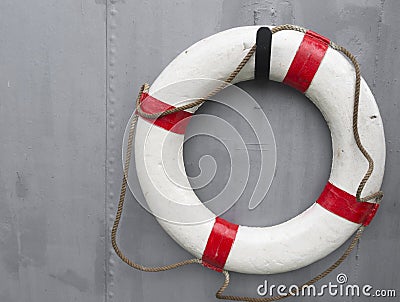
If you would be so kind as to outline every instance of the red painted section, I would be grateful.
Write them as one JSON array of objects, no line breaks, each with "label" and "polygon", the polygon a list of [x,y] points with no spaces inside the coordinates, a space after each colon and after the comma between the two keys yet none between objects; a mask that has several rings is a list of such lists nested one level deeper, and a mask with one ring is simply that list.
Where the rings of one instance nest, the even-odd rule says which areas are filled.
[{"label": "red painted section", "polygon": [[239,225],[231,223],[221,218],[217,217],[210,235],[205,249],[202,257],[203,265],[209,268],[221,272],[225,264],[227,259],[236,236]]},{"label": "red painted section", "polygon": [[[187,126],[189,122],[192,115],[191,113],[184,111],[180,111],[156,119],[152,119],[142,118],[152,123],[157,126],[169,131],[179,134],[184,134]],[[165,103],[153,97],[146,93],[143,93],[140,100],[141,106],[142,111],[149,114],[161,112],[171,109],[175,107]]]},{"label": "red painted section", "polygon": [[329,211],[337,215],[355,223],[360,224],[367,226],[371,221],[375,215],[379,207],[379,204],[366,202],[357,202],[356,197],[340,189],[328,182],[326,186],[316,202]]},{"label": "red painted section", "polygon": [[309,30],[305,35],[283,81],[286,84],[304,93],[307,90],[311,83],[329,46],[330,40],[314,32]]}]

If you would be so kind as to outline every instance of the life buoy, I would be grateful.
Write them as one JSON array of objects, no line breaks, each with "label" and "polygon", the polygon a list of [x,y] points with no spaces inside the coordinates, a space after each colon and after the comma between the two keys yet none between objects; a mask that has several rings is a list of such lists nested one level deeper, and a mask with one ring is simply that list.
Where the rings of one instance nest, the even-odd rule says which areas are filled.
[{"label": "life buoy", "polygon": [[[367,162],[357,147],[351,129],[354,91],[355,85],[354,67],[342,54],[330,47],[329,40],[311,31],[303,32],[287,30],[275,33],[272,40],[269,79],[285,83],[303,92],[321,111],[331,131],[333,152],[332,167],[329,181],[318,200],[309,208],[297,216],[281,224],[269,227],[252,227],[237,225],[218,217],[205,206],[191,189],[186,174],[182,172],[183,162],[182,147],[186,125],[196,108],[161,117],[155,121],[139,118],[136,130],[135,151],[136,169],[141,188],[149,206],[166,232],[181,246],[196,257],[203,259],[204,265],[219,270],[224,269],[243,273],[260,274],[280,273],[304,267],[324,257],[339,247],[362,225],[368,225],[379,205],[372,202],[357,202],[355,195],[359,183],[368,167]],[[214,88],[212,81],[199,81],[195,87],[187,85],[186,90],[178,92],[162,88],[177,82],[200,78],[224,80],[242,59],[255,42],[259,25],[229,29],[202,40],[185,50],[170,63],[153,83],[148,93],[142,95],[142,110],[149,113],[162,111],[205,95]],[[375,100],[366,82],[361,80],[359,116],[359,131],[362,142],[376,163],[375,168],[364,189],[364,195],[379,191],[383,179],[385,156],[385,142],[382,120]],[[254,56],[239,73],[233,83],[254,79]],[[179,186],[163,170],[163,164],[168,159],[168,171],[185,186]]]}]

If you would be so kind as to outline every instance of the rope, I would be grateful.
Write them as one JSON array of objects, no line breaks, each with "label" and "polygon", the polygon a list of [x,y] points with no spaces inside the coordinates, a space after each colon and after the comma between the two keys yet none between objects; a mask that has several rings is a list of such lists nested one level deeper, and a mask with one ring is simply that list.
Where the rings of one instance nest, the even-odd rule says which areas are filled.
[{"label": "rope", "polygon": [[137,103],[137,111],[139,116],[149,119],[154,119],[174,113],[196,107],[202,104],[210,98],[225,88],[229,84],[233,81],[238,74],[254,54],[256,49],[256,45],[253,45],[239,64],[235,69],[229,76],[228,78],[212,91],[205,97],[192,102],[185,105],[180,106],[161,112],[150,114],[143,112],[141,108],[140,103]]},{"label": "rope", "polygon": [[329,274],[339,266],[345,260],[355,247],[361,236],[365,228],[363,225],[357,231],[350,244],[348,247],[339,259],[324,271],[312,279],[308,281],[299,287],[297,293],[289,293],[286,295],[279,295],[271,297],[255,298],[251,297],[239,296],[227,295],[223,295],[224,292],[229,285],[230,279],[229,272],[225,270],[222,271],[225,277],[225,280],[223,284],[217,292],[215,296],[219,299],[237,301],[260,302],[265,302],[276,301],[290,297],[295,295],[305,288],[317,282],[322,279]]},{"label": "rope", "polygon": [[117,211],[111,233],[111,239],[112,245],[116,253],[120,258],[124,262],[135,269],[148,272],[158,272],[177,268],[186,265],[196,263],[203,263],[200,259],[195,258],[186,260],[169,265],[164,266],[150,267],[145,266],[135,263],[123,254],[118,245],[116,239],[119,225],[122,214],[126,193],[128,174],[130,163],[133,143],[136,126],[139,115],[146,118],[153,119],[180,111],[198,106],[203,103],[209,98],[225,88],[228,84],[232,82],[233,80],[250,59],[256,50],[255,44],[248,52],[236,68],[223,83],[216,88],[205,97],[185,105],[161,112],[152,114],[148,114],[142,111],[140,105],[140,100],[143,93],[148,91],[149,88],[149,84],[143,84],[139,92],[136,102],[137,113],[133,117],[131,121],[128,137],[128,142],[127,146],[125,164],[123,173],[124,173],[122,181]]},{"label": "rope", "polygon": [[[156,119],[166,115],[196,107],[202,104],[215,94],[224,89],[227,85],[231,83],[253,55],[256,49],[256,45],[253,45],[239,64],[223,83],[210,92],[206,97],[198,99],[190,103],[161,112],[150,114],[143,112],[140,105],[140,100],[143,93],[148,92],[149,88],[148,84],[142,85],[136,100],[136,111],[131,121],[130,125],[123,176],[117,211],[111,233],[111,240],[113,248],[122,261],[135,269],[147,272],[159,272],[173,269],[190,264],[202,264],[202,260],[195,258],[185,260],[168,265],[151,267],[141,265],[134,262],[124,255],[117,243],[117,233],[123,210],[126,193],[128,174],[131,158],[132,149],[137,121],[139,116],[150,119]],[[364,197],[361,196],[363,190],[374,169],[374,161],[363,145],[359,134],[358,127],[359,102],[361,77],[359,64],[354,56],[345,48],[330,42],[329,46],[334,49],[344,54],[354,65],[356,81],[355,86],[353,112],[353,122],[352,127],[354,138],[359,149],[368,162],[368,169],[361,181],[357,190],[356,197],[359,202],[365,202],[374,199],[379,203],[383,196],[382,190]],[[221,271],[225,277],[224,283],[216,293],[218,299],[238,301],[261,302],[277,301],[297,294],[290,293],[287,295],[279,295],[272,297],[257,298],[228,295],[222,295],[229,285],[230,279],[229,272],[225,270]],[[299,289],[300,290],[319,281],[330,273],[340,265],[348,256],[357,244],[365,228],[366,227],[360,226],[348,247],[339,259],[324,271],[312,279],[303,284]],[[308,30],[298,26],[288,24],[275,27],[271,30],[273,34],[285,30],[292,30],[304,33]]]},{"label": "rope", "polygon": [[[128,174],[132,151],[132,147],[133,143],[136,126],[138,118],[136,113],[131,120],[129,132],[128,137],[128,142],[126,152],[125,166],[123,171],[124,175],[123,176],[117,211],[111,233],[111,239],[112,245],[116,253],[120,258],[124,262],[135,269],[147,272],[157,272],[169,270],[177,268],[186,265],[196,263],[201,263],[201,260],[195,258],[186,260],[172,264],[164,266],[149,267],[138,264],[134,262],[124,255],[120,249],[117,243],[116,239],[119,225],[123,209],[126,194],[127,182]],[[136,102],[136,106],[138,106],[142,93],[148,89],[148,85],[144,84],[141,88],[138,96]]]},{"label": "rope", "polygon": [[345,48],[336,44],[331,42],[330,44],[331,48],[341,52],[354,64],[356,80],[354,98],[353,115],[352,128],[354,137],[357,145],[359,149],[368,162],[368,169],[360,183],[357,190],[356,197],[359,202],[365,202],[370,200],[375,199],[379,202],[383,197],[383,192],[381,191],[376,192],[365,197],[361,197],[362,192],[364,188],[374,169],[374,162],[372,158],[368,152],[363,145],[359,134],[358,125],[359,100],[360,92],[361,74],[359,65],[354,55],[349,51]]}]

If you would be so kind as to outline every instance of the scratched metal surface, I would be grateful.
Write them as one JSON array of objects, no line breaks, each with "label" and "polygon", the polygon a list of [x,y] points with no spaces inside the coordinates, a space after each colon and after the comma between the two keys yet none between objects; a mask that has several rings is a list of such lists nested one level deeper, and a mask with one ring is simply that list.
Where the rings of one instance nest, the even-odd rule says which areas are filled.
[{"label": "scratched metal surface", "polygon": [[[0,4],[0,204],[0,302],[45,301],[216,301],[214,295],[223,280],[222,276],[198,265],[161,273],[144,273],[132,270],[115,256],[111,247],[109,235],[122,175],[121,148],[123,133],[131,112],[139,85],[146,81],[151,83],[168,63],[184,49],[200,39],[227,28],[244,25],[293,23],[310,28],[345,46],[357,55],[365,78],[376,96],[385,125],[387,145],[387,163],[383,189],[386,194],[383,205],[355,251],[337,271],[320,283],[335,281],[338,272],[346,273],[350,284],[371,284],[375,288],[396,289],[399,296],[400,211],[398,206],[400,153],[399,125],[399,84],[400,6],[396,0],[368,1],[227,1],[177,1],[87,0],[66,2],[60,1],[17,1],[3,0]],[[277,142],[277,160],[276,175],[266,198],[254,211],[247,211],[246,193],[224,217],[238,223],[253,225],[271,225],[296,215],[313,202],[328,178],[331,157],[329,132],[320,113],[304,96],[279,84],[249,82],[238,85],[254,96],[269,119]],[[172,263],[190,256],[169,238],[150,215],[128,194],[120,237],[122,249],[133,259],[149,265]],[[267,280],[271,284],[296,284],[311,278],[333,262],[344,248],[305,269],[274,276],[255,276],[232,274],[230,293],[256,296],[257,286]],[[203,155],[211,154],[222,171],[221,177],[214,180],[209,190],[198,190],[199,198],[206,198],[216,193],[225,181],[226,157],[222,146],[206,138],[199,137],[191,140],[185,145],[185,164],[190,176],[199,172],[198,161]],[[244,137],[251,136],[248,129],[214,104],[208,104],[200,111],[216,114],[232,122]],[[307,301],[376,301],[362,297],[308,297]],[[257,167],[258,157],[252,154],[253,165]],[[381,301],[397,301],[396,298],[380,298]]]}]

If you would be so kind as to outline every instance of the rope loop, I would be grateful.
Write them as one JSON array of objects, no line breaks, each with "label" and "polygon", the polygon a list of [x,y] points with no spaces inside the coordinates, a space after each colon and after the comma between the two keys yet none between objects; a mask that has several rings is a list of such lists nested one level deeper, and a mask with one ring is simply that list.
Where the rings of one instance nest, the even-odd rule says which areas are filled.
[{"label": "rope loop", "polygon": [[[168,265],[151,267],[138,264],[131,260],[122,252],[117,243],[117,234],[123,210],[126,193],[128,174],[131,159],[132,149],[137,121],[139,116],[149,119],[154,119],[201,105],[210,98],[222,90],[233,81],[238,74],[254,54],[257,46],[253,45],[246,55],[235,69],[222,84],[209,93],[206,97],[198,99],[188,104],[161,112],[150,114],[143,112],[140,102],[143,93],[147,93],[150,86],[146,83],[141,86],[136,102],[136,110],[132,118],[130,125],[124,170],[117,210],[111,233],[111,239],[112,245],[116,253],[121,260],[133,268],[141,271],[150,272],[159,272],[173,269],[190,264],[202,264],[202,259],[192,258]],[[361,197],[362,192],[374,169],[374,161],[362,143],[359,133],[358,126],[359,104],[361,76],[359,65],[354,55],[345,48],[330,41],[329,47],[340,52],[350,60],[354,66],[356,82],[354,95],[353,118],[352,128],[355,141],[360,151],[368,162],[368,169],[361,181],[358,187],[356,195],[357,201],[362,202],[373,200],[378,204],[383,197],[383,192],[379,191],[364,197]],[[226,300],[256,302],[267,302],[280,300],[289,297],[293,296],[293,294],[259,298],[240,296],[222,295],[229,285],[230,279],[229,272],[223,269],[222,273],[226,279],[215,295],[219,299]],[[299,287],[300,289],[313,284],[320,280],[329,274],[341,264],[347,258],[359,241],[365,227],[361,226],[357,231],[350,243],[348,247],[339,259],[324,271]],[[308,30],[299,26],[287,24],[285,25],[277,26],[271,29],[273,34],[285,30],[292,30],[304,33]]]}]

